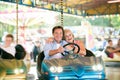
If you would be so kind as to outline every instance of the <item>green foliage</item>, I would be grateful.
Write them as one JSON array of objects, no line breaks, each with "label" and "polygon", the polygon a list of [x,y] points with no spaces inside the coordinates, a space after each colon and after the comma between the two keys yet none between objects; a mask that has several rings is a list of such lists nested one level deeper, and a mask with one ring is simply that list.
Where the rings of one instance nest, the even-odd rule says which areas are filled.
[{"label": "green foliage", "polygon": [[6,32],[7,32],[12,34],[15,29],[15,26],[10,25],[6,24],[0,22],[0,41],[3,35],[5,31]]},{"label": "green foliage", "polygon": [[[96,17],[93,16],[92,18],[86,18],[86,20],[87,20],[92,24],[90,25],[96,26],[109,27],[120,28],[120,17],[116,16],[117,17],[109,17],[111,16],[105,17],[98,17],[100,16]],[[73,16],[65,15],[63,16],[64,18],[63,19],[64,23],[63,21],[64,25],[65,26],[80,26],[81,25],[81,21],[84,19],[76,16]],[[58,23],[55,24],[58,25],[56,24],[60,25],[61,23],[61,15],[58,15],[58,21],[59,19]]]},{"label": "green foliage", "polygon": [[[82,19],[78,16],[74,16],[64,15],[63,18],[63,22],[64,26],[80,26],[81,25],[81,21]],[[55,24],[61,24],[61,15],[58,15],[58,21],[59,19],[58,23]]]},{"label": "green foliage", "polygon": [[80,26],[81,24],[81,18],[77,17],[68,16],[64,16],[64,26]]},{"label": "green foliage", "polygon": [[89,18],[88,20],[92,25],[96,26],[109,27],[107,26],[111,27],[113,25],[110,25],[110,18],[106,17],[108,18],[101,17],[95,18],[96,17],[92,18]]},{"label": "green foliage", "polygon": [[120,29],[120,17],[116,16],[112,18],[111,19],[111,23],[115,28]]},{"label": "green foliage", "polygon": [[88,20],[92,25],[96,26],[109,27],[113,27],[119,29],[120,29],[120,17],[119,16],[109,17],[111,16],[107,17],[99,17],[95,18],[97,17],[91,18],[88,19]]}]

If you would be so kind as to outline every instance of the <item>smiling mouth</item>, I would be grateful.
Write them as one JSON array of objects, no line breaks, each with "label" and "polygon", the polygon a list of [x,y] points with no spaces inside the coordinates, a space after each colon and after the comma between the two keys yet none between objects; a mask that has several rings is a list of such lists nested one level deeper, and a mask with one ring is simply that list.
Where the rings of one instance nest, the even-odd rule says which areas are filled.
[{"label": "smiling mouth", "polygon": [[72,39],[67,39],[70,40]]},{"label": "smiling mouth", "polygon": [[71,38],[69,39],[67,40],[70,41],[73,39]]}]

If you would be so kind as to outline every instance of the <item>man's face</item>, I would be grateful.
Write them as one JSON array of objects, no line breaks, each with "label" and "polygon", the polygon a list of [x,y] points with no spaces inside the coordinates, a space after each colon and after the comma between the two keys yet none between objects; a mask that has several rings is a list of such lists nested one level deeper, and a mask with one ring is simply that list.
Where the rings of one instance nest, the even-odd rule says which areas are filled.
[{"label": "man's face", "polygon": [[110,40],[109,45],[112,46],[113,44],[112,40],[111,42]]},{"label": "man's face", "polygon": [[40,42],[38,41],[36,41],[35,44],[37,47],[40,47]]},{"label": "man's face", "polygon": [[6,37],[5,40],[5,44],[10,45],[13,41],[14,40],[10,37]]},{"label": "man's face", "polygon": [[57,42],[60,42],[61,41],[63,36],[63,32],[62,29],[55,29],[53,34],[54,38]]},{"label": "man's face", "polygon": [[71,43],[72,41],[73,43],[74,38],[72,33],[70,32],[65,32],[65,39],[66,41]]}]

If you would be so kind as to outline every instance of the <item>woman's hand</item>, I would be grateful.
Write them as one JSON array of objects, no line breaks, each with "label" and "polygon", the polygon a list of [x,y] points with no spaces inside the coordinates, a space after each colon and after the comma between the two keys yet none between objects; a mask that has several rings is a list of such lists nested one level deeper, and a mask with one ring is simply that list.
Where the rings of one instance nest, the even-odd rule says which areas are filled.
[{"label": "woman's hand", "polygon": [[54,41],[53,37],[48,37],[50,38],[46,39],[46,43],[52,43]]},{"label": "woman's hand", "polygon": [[81,51],[79,53],[81,56],[85,56],[86,55],[86,51]]}]

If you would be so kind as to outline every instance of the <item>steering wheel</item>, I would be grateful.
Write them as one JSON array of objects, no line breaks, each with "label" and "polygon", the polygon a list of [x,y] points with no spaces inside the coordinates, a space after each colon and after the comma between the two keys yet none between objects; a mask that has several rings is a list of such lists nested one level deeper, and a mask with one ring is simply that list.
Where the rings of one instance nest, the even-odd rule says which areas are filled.
[{"label": "steering wheel", "polygon": [[[78,49],[77,52],[78,54],[80,50],[80,46],[79,48],[78,44],[74,43],[67,43],[69,44],[65,44],[63,47],[65,50],[64,53],[60,53],[64,56],[69,55],[71,55],[71,58],[75,58],[77,56],[74,52],[75,49],[75,45]],[[67,47],[65,46],[69,46],[72,45],[74,46],[71,50],[66,50],[65,48]]]}]

